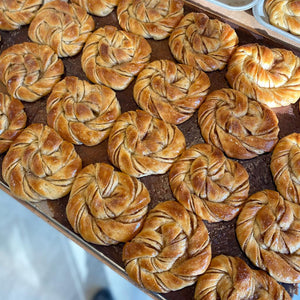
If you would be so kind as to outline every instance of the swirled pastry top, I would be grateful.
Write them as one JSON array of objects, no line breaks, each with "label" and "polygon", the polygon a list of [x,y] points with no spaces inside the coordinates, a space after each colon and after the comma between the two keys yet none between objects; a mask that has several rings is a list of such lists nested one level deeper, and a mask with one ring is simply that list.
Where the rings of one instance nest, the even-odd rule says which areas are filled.
[{"label": "swirled pastry top", "polygon": [[57,199],[62,197],[69,193],[75,177],[81,168],[81,159],[75,150],[72,144],[62,139],[56,131],[46,125],[35,123],[25,128],[12,144],[4,158],[2,166],[2,174],[3,178],[8,185],[12,193],[15,197],[26,201],[35,202],[47,199]]},{"label": "swirled pastry top", "polygon": [[216,147],[206,144],[197,144],[185,150],[175,163],[171,167],[169,176],[170,186],[175,197],[185,208],[195,213],[200,217],[211,222],[228,221],[233,219],[239,212],[248,196],[249,186],[249,177],[247,172],[241,164],[225,157],[223,153]]},{"label": "swirled pastry top", "polygon": [[66,140],[75,144],[83,144],[89,146],[97,145],[108,137],[109,133],[114,122],[121,113],[121,109],[118,101],[115,92],[109,88],[104,86],[91,84],[74,76],[68,76],[55,85],[47,101],[47,121],[49,126],[53,128]]},{"label": "swirled pastry top", "polygon": [[161,1],[153,0],[146,1],[134,0],[120,0],[117,9],[117,15],[119,23],[122,29],[142,36],[146,38],[152,38],[156,40],[161,40],[167,38],[183,16],[184,11],[183,7],[184,3],[182,0],[159,0]]},{"label": "swirled pastry top", "polygon": [[56,53],[48,46],[25,42],[21,44],[16,44],[3,51],[0,56],[0,79],[6,87],[9,94],[13,97],[24,101],[31,102],[35,101],[48,94],[56,83],[60,80],[61,76],[64,72],[64,66],[62,61],[58,57]]},{"label": "swirled pastry top", "polygon": [[278,192],[270,190],[265,190],[256,193],[249,197],[245,205],[239,215],[236,226],[236,232],[237,238],[242,249],[254,265],[268,272],[274,278],[278,281],[288,283],[300,283],[300,263],[299,259],[300,245],[300,206],[289,201],[283,199]]},{"label": "swirled pastry top", "polygon": [[173,124],[178,124],[182,123],[190,118],[203,101],[207,93],[210,86],[210,81],[207,75],[203,72],[191,66],[177,64],[168,60],[158,60],[150,63],[139,73],[133,91],[134,99],[141,108],[156,117]]},{"label": "swirled pastry top", "polygon": [[82,7],[89,13],[98,16],[102,16],[100,17],[106,16],[112,12],[114,8],[118,4],[119,0],[72,0],[70,1]]},{"label": "swirled pastry top", "polygon": [[241,258],[222,255],[213,258],[209,267],[204,274],[200,276],[197,282],[194,299],[196,300],[207,299],[215,300],[220,299],[220,300],[233,299],[239,300],[246,299],[262,299],[291,300],[289,295],[282,286],[266,273],[262,271],[258,271],[251,269]]},{"label": "swirled pastry top", "polygon": [[20,134],[22,130],[26,125],[27,117],[24,108],[23,104],[18,100],[5,94],[0,92],[0,153],[5,152],[9,147],[15,138]]},{"label": "swirled pastry top", "polygon": [[186,145],[184,135],[175,125],[169,124],[159,119],[152,117],[149,113],[139,110],[135,111],[129,111],[122,114],[116,121],[110,133],[108,143],[108,154],[110,161],[122,171],[132,176],[139,177],[154,174],[164,174],[169,170],[172,164],[184,150]]},{"label": "swirled pastry top", "polygon": [[97,163],[89,165],[80,171],[74,182],[66,209],[67,217],[75,232],[79,233],[86,241],[101,245],[109,245],[129,241],[140,230],[147,212],[150,199],[149,193],[145,186],[137,179],[121,172],[114,171],[113,167],[105,163]]},{"label": "swirled pastry top", "polygon": [[230,89],[222,89],[214,91],[208,95],[199,109],[198,116],[198,121],[201,131],[202,136],[207,143],[214,145],[226,153],[230,157],[241,159],[250,159],[266,152],[270,152],[278,141],[278,131],[279,133],[278,120],[276,114],[266,106],[256,101],[249,98],[240,92]]},{"label": "swirled pastry top", "polygon": [[228,70],[226,74],[226,78],[231,86],[231,87],[244,93],[249,97],[267,105],[270,107],[276,107],[285,106],[296,102],[300,96],[300,58],[295,55],[289,50],[278,48],[271,49],[262,45],[254,44],[249,44],[238,47],[232,56],[228,64]]},{"label": "swirled pastry top", "polygon": [[270,165],[272,173],[277,189],[283,197],[287,200],[300,204],[300,133],[293,133],[281,139],[277,144],[272,154],[271,161]]},{"label": "swirled pastry top", "polygon": [[199,275],[203,273],[207,268],[211,260],[211,245],[207,229],[201,219],[194,214],[185,210],[183,206],[175,201],[166,201],[160,203],[150,211],[148,215],[141,231],[130,242],[126,243],[123,249],[123,260],[125,264],[125,269],[129,276],[141,286],[152,291],[163,293],[178,290],[195,283]]},{"label": "swirled pastry top", "polygon": [[23,25],[29,24],[44,1],[41,0],[2,0],[0,3],[0,30],[14,30],[18,28]]},{"label": "swirled pastry top", "polygon": [[75,4],[69,3],[59,0],[54,0],[44,5],[38,12],[30,24],[28,31],[28,35],[31,40],[37,43],[49,45],[60,57],[64,57],[73,56],[79,53],[81,50],[88,37],[94,29],[94,21],[92,17],[88,15],[85,9]]},{"label": "swirled pastry top", "polygon": [[89,80],[95,83],[101,83],[116,90],[121,90],[125,89],[139,72],[143,69],[150,59],[151,48],[148,42],[142,37],[122,30],[118,30],[116,27],[107,25],[98,29],[89,37],[83,50],[81,60],[82,68]]},{"label": "swirled pastry top", "polygon": [[290,32],[295,35],[300,35],[300,0],[266,0],[264,4],[265,9],[269,18],[270,23],[275,26],[286,31]]},{"label": "swirled pastry top", "polygon": [[185,16],[171,34],[169,40],[169,47],[175,59],[182,63],[194,66],[205,71],[222,70],[226,65],[232,53],[236,49],[238,42],[238,37],[234,29],[230,27],[231,26],[216,19],[210,19],[205,13],[196,13],[192,12]]}]

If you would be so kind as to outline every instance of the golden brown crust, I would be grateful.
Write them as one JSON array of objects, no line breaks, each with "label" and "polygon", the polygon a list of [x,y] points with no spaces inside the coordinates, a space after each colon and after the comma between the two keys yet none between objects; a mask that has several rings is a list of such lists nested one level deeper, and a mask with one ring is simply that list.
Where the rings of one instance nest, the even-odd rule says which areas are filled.
[{"label": "golden brown crust", "polygon": [[249,197],[238,218],[236,226],[236,235],[242,249],[254,265],[268,272],[274,278],[278,281],[288,283],[300,283],[300,265],[299,261],[300,241],[300,206],[289,201],[283,199],[278,192],[270,190],[265,190],[256,193]]},{"label": "golden brown crust", "polygon": [[20,134],[22,130],[26,125],[27,117],[24,108],[23,104],[18,100],[0,92],[0,153],[5,152],[9,147],[15,138]]},{"label": "golden brown crust", "polygon": [[272,154],[270,166],[272,173],[277,189],[283,197],[287,200],[300,204],[300,133],[293,133],[281,139],[276,146]]},{"label": "golden brown crust", "polygon": [[48,46],[25,42],[21,44],[16,44],[3,51],[0,56],[0,79],[6,87],[9,94],[13,97],[23,101],[32,102],[37,100],[49,93],[54,85],[59,81],[61,76],[64,72],[64,66],[62,61],[58,57],[56,53]]},{"label": "golden brown crust", "polygon": [[147,212],[150,199],[149,193],[144,184],[135,178],[123,173],[115,171],[113,167],[104,163],[97,163],[89,165],[80,171],[74,182],[66,209],[67,217],[75,232],[79,233],[86,241],[101,245],[110,245],[131,240],[140,230]]},{"label": "golden brown crust", "polygon": [[173,165],[170,170],[169,178],[172,191],[176,199],[187,209],[194,212],[200,217],[210,222],[228,221],[233,219],[239,212],[248,196],[249,186],[249,177],[247,172],[242,165],[235,161],[226,158],[220,150],[213,146],[206,144],[197,144],[185,150],[179,158]]},{"label": "golden brown crust", "polygon": [[179,22],[183,16],[184,11],[183,7],[184,3],[182,0],[160,0],[159,2],[154,0],[147,1],[133,0],[120,0],[117,9],[117,15],[119,23],[122,29],[142,36],[146,38],[152,38],[156,40],[161,40],[167,38]]},{"label": "golden brown crust", "polygon": [[76,77],[72,76],[66,76],[63,80],[56,84],[47,100],[47,121],[49,126],[53,128],[66,140],[74,144],[83,144],[89,146],[93,146],[98,144],[107,138],[115,120],[121,113],[121,109],[118,101],[115,92],[109,88],[104,86],[91,84],[86,81],[80,80]]},{"label": "golden brown crust", "polygon": [[206,14],[200,13],[189,13],[184,17],[173,31],[169,39],[169,47],[175,59],[182,63],[193,66],[208,72],[216,70],[222,70],[226,65],[231,55],[236,48],[238,43],[238,37],[234,29],[227,24],[215,19],[210,19]]},{"label": "golden brown crust", "polygon": [[31,40],[36,43],[49,45],[57,53],[59,57],[64,57],[73,56],[79,53],[90,34],[94,29],[94,20],[83,8],[75,4],[70,4],[60,0],[54,0],[44,5],[38,12],[29,26],[28,35]]},{"label": "golden brown crust", "polygon": [[135,236],[132,241],[126,243],[123,249],[123,260],[125,264],[125,269],[129,276],[141,286],[152,291],[163,293],[178,290],[195,283],[199,275],[203,273],[207,268],[211,260],[211,245],[207,229],[201,219],[192,213],[185,210],[183,206],[175,201],[166,201],[160,203],[150,211],[140,233]]},{"label": "golden brown crust", "polygon": [[148,42],[143,38],[134,34],[120,30],[113,26],[106,26],[96,30],[88,39],[83,50],[81,61],[82,67],[88,79],[95,83],[101,83],[116,90],[121,90],[125,89],[139,72],[143,69],[150,59],[151,48]]},{"label": "golden brown crust", "polygon": [[276,107],[285,106],[296,102],[300,96],[300,58],[294,55],[293,52],[285,49],[277,48],[272,49],[258,44],[247,44],[237,48],[233,54],[228,64],[228,70],[226,74],[226,78],[231,86],[233,88],[242,92],[250,98],[254,99],[271,107]]},{"label": "golden brown crust", "polygon": [[215,146],[225,152],[227,156],[240,159],[250,159],[266,152],[270,152],[278,141],[278,135],[279,129],[277,116],[272,110],[256,101],[249,98],[240,92],[230,89],[222,89],[214,91],[208,95],[203,103],[200,107],[198,113],[198,121],[201,131],[202,136],[206,142]]},{"label": "golden brown crust", "polygon": [[152,117],[149,113],[139,110],[135,111],[129,111],[122,114],[116,121],[110,133],[108,143],[108,154],[110,161],[122,171],[132,176],[139,177],[154,174],[163,174],[167,172],[173,163],[185,149],[185,139],[183,134],[175,125],[169,124],[159,119]]},{"label": "golden brown crust", "polygon": [[135,100],[140,107],[154,116],[172,124],[179,124],[184,122],[190,118],[203,101],[207,93],[210,86],[210,81],[208,77],[205,73],[190,66],[175,63],[168,60],[157,60],[148,64],[138,75],[133,91],[133,95]]},{"label": "golden brown crust", "polygon": [[81,160],[71,143],[65,141],[51,128],[43,124],[35,123],[25,128],[12,144],[4,158],[2,166],[2,175],[4,180],[8,185],[12,194],[17,198],[27,201],[35,202],[47,199],[58,199],[69,193],[75,177],[81,168]]},{"label": "golden brown crust", "polygon": [[120,0],[72,0],[70,1],[82,7],[89,13],[98,16],[106,16],[112,12],[114,8],[118,5],[119,1]]}]

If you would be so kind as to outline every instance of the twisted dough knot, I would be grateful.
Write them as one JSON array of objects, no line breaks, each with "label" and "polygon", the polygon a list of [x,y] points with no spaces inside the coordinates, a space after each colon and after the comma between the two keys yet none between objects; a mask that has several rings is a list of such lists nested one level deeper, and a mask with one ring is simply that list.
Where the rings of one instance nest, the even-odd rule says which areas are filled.
[{"label": "twisted dough knot", "polygon": [[169,43],[170,49],[173,55],[179,62],[196,67],[205,71],[222,70],[226,65],[232,53],[236,49],[238,42],[238,37],[235,31],[227,24],[215,19],[211,19],[206,15],[202,13],[189,13],[184,17],[173,31],[169,39]]},{"label": "twisted dough knot", "polygon": [[28,35],[31,40],[37,43],[49,45],[60,57],[64,57],[73,56],[79,53],[91,32],[94,30],[94,19],[82,8],[75,4],[69,4],[66,2],[59,0],[54,0],[42,6],[32,21],[29,27]]},{"label": "twisted dough knot", "polygon": [[139,74],[134,87],[133,94],[135,100],[140,107],[154,116],[172,124],[178,124],[182,123],[190,118],[203,101],[207,93],[210,86],[210,81],[208,77],[205,73],[190,66],[177,64],[168,60],[158,60],[147,65]]},{"label": "twisted dough knot", "polygon": [[111,162],[124,172],[132,176],[139,177],[154,174],[163,174],[167,172],[173,163],[184,150],[186,145],[184,135],[175,125],[169,124],[159,119],[153,117],[145,111],[138,110],[136,111],[129,111],[122,114],[116,121],[110,133],[108,144],[108,155]]},{"label": "twisted dough knot", "polygon": [[223,89],[211,92],[208,96],[200,107],[198,113],[198,121],[201,131],[202,136],[206,142],[212,144],[226,153],[230,157],[241,159],[249,159],[272,150],[278,140],[278,131],[279,133],[278,120],[276,114],[266,106],[249,98],[240,92],[230,89]]},{"label": "twisted dough knot", "polygon": [[282,286],[264,272],[252,270],[243,260],[237,257],[233,257],[222,255],[213,258],[209,267],[205,273],[200,276],[197,282],[194,299],[196,300],[207,299],[215,300],[220,299],[220,300],[233,299],[239,300],[246,299],[265,299],[288,300],[292,299]]},{"label": "twisted dough knot", "polygon": [[0,153],[5,152],[9,147],[15,138],[20,134],[22,130],[26,125],[27,117],[24,108],[23,104],[18,100],[0,92]]},{"label": "twisted dough knot", "polygon": [[47,199],[57,199],[62,197],[69,193],[75,177],[81,168],[81,160],[71,143],[65,141],[59,136],[55,130],[45,125],[36,123],[38,124],[32,124],[23,130],[10,147],[3,161],[2,168],[2,174],[3,178],[9,186],[13,195],[18,198],[27,201],[35,202]]},{"label": "twisted dough knot", "polygon": [[129,276],[144,288],[157,292],[162,293],[178,290],[195,283],[198,276],[206,270],[211,260],[211,245],[207,229],[201,219],[192,213],[186,211],[182,205],[175,201],[166,201],[159,204],[149,212],[142,230],[130,242],[126,243],[123,249],[123,260],[125,264],[125,269]]},{"label": "twisted dough knot", "polygon": [[146,215],[150,198],[149,193],[144,184],[139,181],[135,178],[123,173],[114,171],[113,167],[104,163],[97,163],[88,166],[81,170],[74,182],[66,209],[67,217],[75,232],[79,233],[86,241],[101,245],[110,245],[128,241],[133,238],[140,229]]},{"label": "twisted dough knot", "polygon": [[295,35],[300,35],[300,4],[299,0],[266,0],[264,6],[266,11],[269,18],[270,23],[275,26],[286,31],[288,31]]},{"label": "twisted dough knot", "polygon": [[85,81],[79,80],[77,77],[69,76],[55,85],[47,101],[47,121],[49,126],[53,128],[66,140],[75,144],[83,144],[89,146],[97,145],[108,137],[109,133],[114,122],[121,112],[120,106],[114,91],[104,86],[97,85],[93,85]]},{"label": "twisted dough knot", "polygon": [[285,106],[296,102],[300,96],[300,59],[290,51],[278,48],[271,49],[257,44],[247,44],[239,47],[233,54],[228,64],[228,70],[226,74],[226,78],[231,86],[231,87],[244,93],[250,98],[255,99],[271,107]]},{"label": "twisted dough knot", "polygon": [[248,197],[249,185],[248,173],[241,164],[232,160],[226,158],[220,150],[213,146],[206,144],[199,144],[191,147],[185,151],[173,165],[170,170],[169,178],[172,191],[176,199],[187,209],[195,213],[202,218],[211,222],[228,221],[234,218],[239,212],[246,198]]},{"label": "twisted dough knot", "polygon": [[183,16],[184,11],[183,7],[184,3],[182,0],[163,0],[159,1],[155,0],[144,1],[136,0],[120,0],[117,9],[117,15],[119,23],[122,29],[142,36],[146,38],[152,38],[155,40],[161,40],[167,38],[179,22]]},{"label": "twisted dough knot", "polygon": [[16,44],[3,51],[0,56],[0,79],[6,87],[9,94],[13,97],[23,101],[32,102],[37,100],[49,93],[54,85],[59,81],[61,76],[64,72],[64,67],[63,63],[49,46],[45,45],[40,45],[33,43],[26,43]]},{"label": "twisted dough knot", "polygon": [[95,83],[101,83],[116,90],[122,90],[126,88],[134,78],[145,66],[150,59],[151,47],[145,39],[137,35],[120,30],[113,26],[106,26],[96,30],[88,39],[84,48],[81,59],[82,68],[89,80]]},{"label": "twisted dough knot", "polygon": [[300,206],[294,203],[284,200],[277,192],[269,190],[265,190],[256,193],[249,197],[238,218],[236,228],[236,235],[242,249],[246,254],[254,265],[268,272],[272,277],[281,282],[292,283],[300,283],[300,265],[299,261],[300,243]]},{"label": "twisted dough knot", "polygon": [[44,1],[41,0],[2,0],[0,3],[0,30],[14,30],[18,28],[23,25],[29,24]]},{"label": "twisted dough knot", "polygon": [[271,161],[270,165],[272,173],[277,189],[283,197],[287,200],[300,204],[300,133],[293,133],[281,139],[276,146],[272,154]]},{"label": "twisted dough knot", "polygon": [[118,5],[119,0],[72,0],[70,1],[82,7],[89,13],[98,16],[106,16],[112,12],[114,8],[114,7]]}]

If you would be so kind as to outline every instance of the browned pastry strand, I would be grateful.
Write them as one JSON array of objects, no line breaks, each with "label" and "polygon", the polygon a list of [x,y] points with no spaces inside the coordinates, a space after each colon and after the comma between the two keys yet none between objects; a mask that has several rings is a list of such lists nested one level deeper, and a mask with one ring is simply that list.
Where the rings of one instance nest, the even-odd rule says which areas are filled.
[{"label": "browned pastry strand", "polygon": [[27,117],[23,105],[20,101],[5,94],[0,92],[0,153],[5,152],[9,147],[15,138],[20,134],[22,130],[26,125]]},{"label": "browned pastry strand", "polygon": [[227,156],[239,159],[250,159],[266,152],[270,152],[274,147],[278,140],[278,131],[279,133],[278,120],[276,114],[266,106],[256,101],[249,98],[240,92],[232,89],[223,89],[214,91],[208,95],[199,109],[198,116],[198,121],[201,131],[202,136],[206,142],[215,146],[225,152]]},{"label": "browned pastry strand", "polygon": [[74,182],[66,209],[67,217],[75,232],[79,233],[86,241],[97,244],[106,246],[131,240],[140,230],[146,215],[150,198],[149,193],[145,186],[137,179],[121,172],[114,171],[113,167],[105,163],[97,163],[89,165],[80,171]]},{"label": "browned pastry strand", "polygon": [[169,177],[171,189],[176,199],[187,209],[194,212],[200,217],[210,222],[228,221],[233,219],[239,212],[248,196],[249,186],[249,177],[247,172],[241,164],[225,157],[223,153],[216,147],[206,144],[197,144],[187,149],[171,167]]},{"label": "browned pastry strand", "polygon": [[49,126],[53,128],[66,140],[75,144],[83,144],[89,146],[93,146],[98,144],[107,138],[115,120],[121,113],[121,109],[118,101],[115,92],[109,88],[104,86],[91,84],[74,76],[66,76],[63,80],[56,84],[47,100],[47,121]]},{"label": "browned pastry strand", "polygon": [[82,68],[88,79],[95,83],[100,83],[116,90],[121,90],[125,89],[139,72],[143,69],[150,59],[151,48],[147,41],[142,37],[122,30],[118,30],[115,26],[106,26],[96,30],[88,39],[84,48],[81,59]]},{"label": "browned pastry strand", "polygon": [[72,0],[70,1],[82,7],[89,13],[98,16],[106,16],[112,12],[114,8],[118,4],[119,0]]},{"label": "browned pastry strand", "polygon": [[207,299],[214,300],[221,300],[234,299],[238,300],[247,299],[262,299],[291,300],[289,295],[282,286],[278,283],[265,272],[252,270],[241,258],[222,255],[213,258],[209,267],[205,273],[199,277],[195,291],[194,300],[201,300]]},{"label": "browned pastry strand", "polygon": [[58,199],[64,196],[70,192],[74,179],[81,168],[81,159],[75,150],[72,144],[63,140],[56,131],[49,127],[39,123],[34,123],[25,128],[12,144],[4,158],[2,166],[2,175],[4,180],[8,185],[13,196],[20,199],[31,202],[36,202],[47,199]]},{"label": "browned pastry strand", "polygon": [[116,121],[110,133],[108,143],[108,156],[111,162],[121,170],[131,176],[140,177],[153,174],[162,174],[166,173],[174,162],[184,150],[186,145],[184,135],[175,125],[169,124],[159,119],[152,117],[149,113],[139,110],[135,111],[129,111],[122,114]]},{"label": "browned pastry strand", "polygon": [[6,87],[8,92],[12,97],[29,102],[34,102],[50,92],[53,86],[60,80],[61,76],[64,72],[64,66],[62,61],[58,57],[56,53],[48,46],[25,42],[21,44],[16,44],[3,51],[0,56],[0,79]]},{"label": "browned pastry strand", "polygon": [[29,24],[44,1],[40,0],[0,0],[0,30],[14,30],[18,28],[23,25]]},{"label": "browned pastry strand", "polygon": [[300,133],[293,133],[281,139],[276,146],[272,154],[271,161],[270,165],[272,173],[277,189],[283,197],[287,200],[300,204]]},{"label": "browned pastry strand", "polygon": [[226,65],[232,53],[236,48],[239,41],[235,30],[227,24],[215,19],[210,19],[205,13],[193,13],[195,12],[187,14],[173,31],[169,39],[169,47],[175,59],[182,63],[193,66],[208,72],[216,70],[222,70]]},{"label": "browned pastry strand", "polygon": [[179,124],[184,122],[190,118],[203,101],[207,93],[210,86],[210,81],[207,75],[203,72],[191,66],[176,64],[169,60],[156,60],[146,66],[138,75],[133,91],[134,99],[141,108],[156,117],[173,124]]},{"label": "browned pastry strand", "polygon": [[154,292],[165,293],[178,290],[195,283],[197,279],[207,268],[211,260],[211,245],[207,229],[201,219],[191,212],[186,211],[182,205],[175,201],[166,201],[160,203],[149,212],[142,230],[130,242],[126,243],[123,249],[123,260],[125,264],[125,269],[129,276],[140,285],[145,288]]},{"label": "browned pastry strand", "polygon": [[122,29],[142,36],[146,38],[152,38],[155,40],[161,40],[167,38],[183,16],[184,11],[183,6],[185,1],[179,0],[159,0],[161,1],[153,0],[148,1],[132,0],[120,0],[117,9],[117,15],[119,23]]},{"label": "browned pastry strand", "polygon": [[249,44],[238,47],[232,56],[228,64],[228,70],[226,74],[226,78],[231,86],[231,87],[244,93],[250,98],[254,99],[271,107],[276,107],[285,106],[296,102],[300,97],[300,58],[294,55],[293,52],[285,49],[277,48],[272,49],[258,44]]},{"label": "browned pastry strand", "polygon": [[64,57],[73,56],[79,53],[90,34],[94,29],[94,21],[92,17],[88,15],[85,9],[75,4],[70,4],[61,0],[54,0],[44,5],[38,12],[32,21],[29,27],[28,34],[29,38],[36,43],[49,45],[57,53],[59,57]]},{"label": "browned pastry strand", "polygon": [[275,26],[286,31],[290,32],[295,35],[300,35],[300,0],[265,0],[264,7],[269,18],[270,23]]},{"label": "browned pastry strand", "polygon": [[274,278],[278,281],[288,283],[300,283],[300,262],[299,258],[300,248],[300,207],[299,205],[283,199],[278,192],[270,190],[264,190],[254,194],[248,198],[248,200],[239,215],[236,226],[236,235],[242,249],[254,265],[268,272]]}]

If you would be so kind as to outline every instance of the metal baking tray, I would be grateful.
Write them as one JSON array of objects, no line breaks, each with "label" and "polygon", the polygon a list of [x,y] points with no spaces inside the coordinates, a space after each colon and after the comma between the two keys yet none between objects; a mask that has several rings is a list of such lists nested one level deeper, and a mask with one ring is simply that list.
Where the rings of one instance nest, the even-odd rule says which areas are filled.
[{"label": "metal baking tray", "polygon": [[[74,232],[67,220],[65,210],[68,200],[68,196],[61,199],[36,203],[29,203],[17,200],[26,207],[97,258],[133,283],[126,275],[122,259],[122,243],[108,247],[95,245],[87,242]],[[235,225],[236,219],[229,222],[206,223],[212,242],[212,250],[213,256],[221,254],[241,257],[250,265],[249,261],[240,248],[235,235]],[[240,161],[250,174],[250,194],[266,188],[275,189],[269,166],[271,153],[249,160]],[[236,31],[239,37],[240,45],[255,42],[271,47],[285,47],[280,42],[272,40],[242,27],[196,6],[185,2],[185,14],[193,11],[198,12],[204,12],[212,18],[217,18],[230,24]],[[158,202],[174,199],[171,190],[169,189],[168,173],[163,175],[148,176],[141,179],[148,189],[151,196],[150,208],[154,207]],[[300,116],[298,103],[293,105],[275,110],[279,119],[280,132],[279,138],[293,132],[300,132]],[[97,162],[108,162],[107,151],[107,140],[99,145],[91,147],[81,146],[74,146],[82,158],[83,166]],[[37,122],[46,123],[46,96],[37,102],[24,104],[28,119],[28,124]],[[199,127],[197,123],[197,113],[193,117],[178,127],[184,133],[188,147],[195,144],[204,142],[201,136]],[[0,52],[14,44],[30,41],[27,35],[28,25],[12,32],[0,31],[2,38],[0,45]],[[174,60],[168,46],[168,39],[161,41],[148,40],[152,48],[151,61],[159,59],[167,59]],[[80,64],[81,53],[72,58],[62,58],[65,66],[65,76],[77,76],[81,79],[87,80]],[[195,285],[167,294],[156,294],[145,290],[143,291],[155,299],[193,299]],[[132,95],[134,81],[126,90],[117,92],[117,97],[121,105],[122,112],[138,109]],[[222,88],[229,87],[225,79],[225,70],[208,73],[211,83],[210,91]],[[119,27],[115,10],[109,15],[105,17],[94,17],[96,28],[109,24]],[[0,187],[9,194],[9,190],[0,174]],[[297,285],[285,285],[290,294],[295,294]],[[296,55],[300,56],[299,49],[289,47]],[[4,155],[3,153],[0,157],[0,172]],[[5,88],[1,86],[0,90]]]}]

